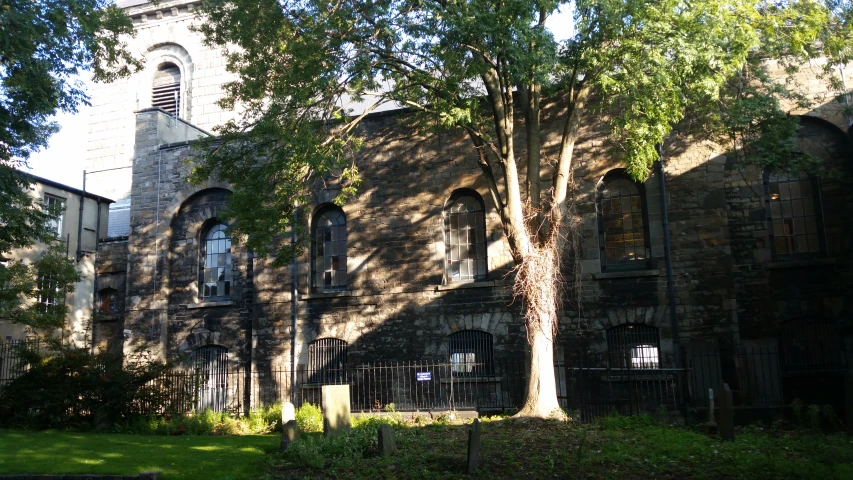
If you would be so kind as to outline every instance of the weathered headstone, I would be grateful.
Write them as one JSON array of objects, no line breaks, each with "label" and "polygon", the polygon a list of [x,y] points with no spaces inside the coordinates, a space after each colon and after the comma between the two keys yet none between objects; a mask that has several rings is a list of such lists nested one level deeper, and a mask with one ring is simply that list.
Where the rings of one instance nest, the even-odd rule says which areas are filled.
[{"label": "weathered headstone", "polygon": [[279,452],[281,453],[287,450],[292,443],[299,439],[300,435],[300,430],[296,420],[290,420],[283,424],[282,433]]},{"label": "weathered headstone", "polygon": [[379,452],[381,456],[386,457],[391,455],[396,451],[396,447],[394,433],[393,429],[388,425],[383,425],[379,427],[378,434],[378,442]]},{"label": "weathered headstone", "polygon": [[714,391],[711,387],[708,390],[709,397],[708,395],[708,425],[716,425],[714,413],[715,411],[715,406]]},{"label": "weathered headstone", "polygon": [[295,420],[295,406],[290,402],[283,402],[281,409],[281,422],[283,426],[285,424],[291,420]]},{"label": "weathered headstone", "polygon": [[467,474],[474,474],[479,463],[480,449],[480,423],[478,419],[474,419],[472,426],[469,428],[468,437]]},{"label": "weathered headstone", "polygon": [[324,436],[334,435],[350,428],[350,398],[349,385],[322,385],[321,402],[321,406],[323,414],[324,432]]},{"label": "weathered headstone", "polygon": [[720,388],[719,401],[719,428],[721,439],[725,441],[734,441],[734,415],[732,391],[727,383],[723,383]]},{"label": "weathered headstone", "polygon": [[845,411],[848,434],[853,435],[853,371],[849,371],[845,378]]}]

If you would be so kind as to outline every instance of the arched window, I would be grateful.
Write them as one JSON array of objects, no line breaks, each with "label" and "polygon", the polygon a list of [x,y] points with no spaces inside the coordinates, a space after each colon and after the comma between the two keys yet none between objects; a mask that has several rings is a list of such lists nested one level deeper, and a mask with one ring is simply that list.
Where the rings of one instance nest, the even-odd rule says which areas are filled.
[{"label": "arched window", "polygon": [[451,367],[453,374],[473,376],[487,376],[493,374],[493,338],[491,334],[477,330],[465,330],[451,334],[448,338]]},{"label": "arched window", "polygon": [[152,106],[161,108],[173,116],[179,116],[180,112],[181,92],[181,73],[179,67],[172,63],[165,63],[160,65],[154,77],[152,84]]},{"label": "arched window", "polygon": [[487,276],[487,259],[485,216],[485,207],[482,199],[476,192],[465,190],[455,193],[449,200],[445,208],[446,277],[448,283],[470,280],[485,280]]},{"label": "arched window", "polygon": [[226,235],[226,225],[222,223],[217,223],[206,230],[200,243],[199,298],[204,299],[229,297],[232,275],[231,239]]},{"label": "arched window", "polygon": [[610,328],[607,332],[607,341],[611,368],[656,369],[660,367],[660,346],[658,328],[641,324],[625,324]]},{"label": "arched window", "polygon": [[205,345],[194,350],[191,359],[191,364],[198,382],[197,403],[196,410],[210,409],[216,411],[226,410],[227,404],[227,348],[216,345]]},{"label": "arched window", "polygon": [[764,172],[764,181],[766,212],[770,228],[770,242],[772,256],[780,258],[819,256],[824,249],[823,231],[818,180],[804,172],[796,174]]},{"label": "arched window", "polygon": [[348,343],[342,340],[334,338],[321,338],[310,344],[308,348],[308,383],[331,384],[341,384],[346,383],[347,379],[346,369],[347,365]]},{"label": "arched window", "polygon": [[98,311],[103,315],[119,315],[119,310],[118,291],[112,288],[103,288],[98,293]]},{"label": "arched window", "polygon": [[645,210],[646,210],[643,186],[633,181],[622,171],[607,174],[602,182],[598,197],[599,229],[601,267],[604,272],[648,268],[649,253],[648,232]]},{"label": "arched window", "polygon": [[339,291],[346,290],[347,282],[347,242],[346,219],[342,210],[337,207],[329,206],[319,210],[315,215],[312,237],[312,291]]}]

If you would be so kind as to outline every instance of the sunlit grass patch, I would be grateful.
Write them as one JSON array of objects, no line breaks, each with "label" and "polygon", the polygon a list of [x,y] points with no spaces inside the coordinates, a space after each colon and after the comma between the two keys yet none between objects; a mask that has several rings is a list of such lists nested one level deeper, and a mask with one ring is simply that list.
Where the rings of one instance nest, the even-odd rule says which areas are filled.
[{"label": "sunlit grass patch", "polygon": [[0,474],[120,474],[133,475],[144,471],[161,470],[166,480],[191,479],[253,479],[258,477],[263,458],[268,453],[278,449],[278,436],[262,435],[232,436],[185,436],[181,437],[44,431],[28,432],[0,430]]}]

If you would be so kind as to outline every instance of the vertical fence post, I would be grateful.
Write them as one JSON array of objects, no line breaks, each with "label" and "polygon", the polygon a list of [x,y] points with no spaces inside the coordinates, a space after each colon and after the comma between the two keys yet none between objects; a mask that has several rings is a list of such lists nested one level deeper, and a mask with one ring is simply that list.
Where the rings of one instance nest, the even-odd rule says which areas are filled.
[{"label": "vertical fence post", "polygon": [[853,370],[847,372],[845,379],[845,403],[847,431],[848,434],[853,435]]}]

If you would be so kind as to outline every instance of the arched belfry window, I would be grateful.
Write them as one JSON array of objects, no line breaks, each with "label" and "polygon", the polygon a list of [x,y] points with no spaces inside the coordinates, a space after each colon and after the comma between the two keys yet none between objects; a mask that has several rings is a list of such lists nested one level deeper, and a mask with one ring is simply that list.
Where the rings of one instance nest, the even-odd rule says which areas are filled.
[{"label": "arched belfry window", "polygon": [[347,365],[348,345],[346,341],[335,338],[322,338],[316,340],[308,346],[308,383],[335,384],[340,384],[346,382],[347,377],[346,372]]},{"label": "arched belfry window", "polygon": [[179,68],[173,63],[165,63],[160,65],[154,77],[152,84],[152,106],[161,108],[173,116],[179,116],[180,112],[181,94],[181,73]]},{"label": "arched belfry window", "polygon": [[607,174],[601,184],[598,196],[599,230],[600,253],[602,271],[613,271],[639,269],[648,268],[649,253],[648,230],[646,216],[646,209],[643,186],[633,181],[622,171]]},{"label": "arched belfry window", "polygon": [[451,334],[448,338],[451,367],[453,374],[472,376],[487,376],[493,374],[493,336],[487,332],[476,330],[464,330]]},{"label": "arched belfry window", "polygon": [[607,341],[611,368],[618,368],[656,369],[660,367],[660,345],[658,328],[642,324],[623,324],[607,329]]},{"label": "arched belfry window", "polygon": [[487,251],[486,240],[485,207],[482,199],[475,191],[463,190],[452,195],[445,208],[446,279],[448,283],[470,280],[485,280],[487,276]]},{"label": "arched belfry window", "polygon": [[312,237],[312,292],[333,291],[341,291],[346,290],[347,282],[347,241],[346,218],[342,210],[338,207],[331,205],[318,209],[314,217]]},{"label": "arched belfry window", "polygon": [[818,179],[803,172],[793,174],[764,172],[764,180],[766,211],[770,227],[771,251],[774,257],[783,258],[819,256],[824,249],[823,231]]},{"label": "arched belfry window", "polygon": [[226,233],[227,226],[223,223],[216,223],[205,230],[200,246],[199,298],[206,299],[228,297],[230,293],[232,274],[231,240]]}]

